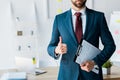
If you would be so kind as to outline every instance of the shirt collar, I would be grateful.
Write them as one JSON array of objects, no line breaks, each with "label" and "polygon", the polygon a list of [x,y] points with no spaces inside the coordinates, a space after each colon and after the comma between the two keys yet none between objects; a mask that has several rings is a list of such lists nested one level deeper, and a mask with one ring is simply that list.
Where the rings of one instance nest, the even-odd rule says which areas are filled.
[{"label": "shirt collar", "polygon": [[82,8],[80,11],[76,11],[73,9],[71,9],[72,13],[73,16],[76,12],[79,12],[83,14],[81,15],[85,15],[86,7]]}]

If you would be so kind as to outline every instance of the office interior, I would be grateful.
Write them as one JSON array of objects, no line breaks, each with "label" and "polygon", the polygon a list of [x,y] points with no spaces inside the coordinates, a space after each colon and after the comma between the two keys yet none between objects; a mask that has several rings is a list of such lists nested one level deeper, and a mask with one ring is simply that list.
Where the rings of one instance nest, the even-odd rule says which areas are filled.
[{"label": "office interior", "polygon": [[[59,60],[56,60],[50,57],[47,52],[47,47],[50,40],[51,39],[52,27],[55,15],[59,14],[71,8],[70,4],[71,6],[70,0],[0,0],[0,37],[1,35],[0,42],[0,70],[8,69],[12,69],[17,67],[16,64],[17,62],[19,64],[22,60],[27,59],[31,60],[31,59],[35,58],[35,63],[37,68],[52,67],[59,67],[60,58]],[[105,13],[105,17],[106,17],[109,28],[115,40],[115,41],[117,48],[110,60],[114,63],[113,64],[119,67],[120,67],[120,47],[119,43],[120,37],[119,38],[120,32],[120,27],[119,29],[120,23],[120,6],[119,8],[120,1],[118,0],[87,0],[87,4],[88,8],[89,8],[100,11]],[[115,16],[117,19],[116,24],[112,21],[112,17],[115,14],[117,14],[117,17]],[[100,43],[100,47],[102,50],[102,46]],[[111,24],[115,24],[115,29],[114,26]]]}]

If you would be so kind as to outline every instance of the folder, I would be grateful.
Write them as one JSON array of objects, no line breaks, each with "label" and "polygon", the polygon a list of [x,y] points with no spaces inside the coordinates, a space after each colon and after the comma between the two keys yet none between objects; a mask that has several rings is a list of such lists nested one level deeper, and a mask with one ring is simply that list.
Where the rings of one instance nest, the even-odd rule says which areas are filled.
[{"label": "folder", "polygon": [[[77,57],[75,61],[76,63],[81,64],[86,61],[89,60],[91,60],[99,54],[100,54],[101,50],[97,48],[85,40],[83,40],[81,45],[78,46],[78,49],[76,55],[77,53]],[[98,73],[98,67],[96,67],[91,71],[95,71],[93,72]],[[97,69],[97,70],[96,71],[96,69]]]}]

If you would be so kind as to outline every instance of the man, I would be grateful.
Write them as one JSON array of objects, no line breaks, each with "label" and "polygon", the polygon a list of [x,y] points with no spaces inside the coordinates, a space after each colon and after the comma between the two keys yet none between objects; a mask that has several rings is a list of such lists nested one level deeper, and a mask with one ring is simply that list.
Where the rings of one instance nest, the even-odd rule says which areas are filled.
[{"label": "man", "polygon": [[[71,0],[72,4],[72,8],[69,10],[63,13],[56,16],[54,22],[53,26],[52,37],[50,42],[48,46],[48,51],[49,55],[56,59],[57,59],[62,55],[61,61],[60,63],[60,67],[59,71],[58,80],[103,80],[102,71],[102,66],[111,56],[115,50],[115,45],[112,37],[107,25],[104,15],[104,13],[96,11],[89,9],[85,6],[86,0]],[[98,48],[99,44],[99,38],[101,39],[103,46],[104,44],[104,48],[101,52],[101,53],[91,60],[87,61],[86,61],[81,65],[77,64],[74,60],[76,53],[78,45],[81,44],[82,37],[84,39],[93,45]],[[92,71],[91,71],[94,67],[96,64],[99,68],[99,73],[97,74]],[[79,13],[79,19],[76,13]],[[78,28],[78,26],[80,27],[82,28]]]}]

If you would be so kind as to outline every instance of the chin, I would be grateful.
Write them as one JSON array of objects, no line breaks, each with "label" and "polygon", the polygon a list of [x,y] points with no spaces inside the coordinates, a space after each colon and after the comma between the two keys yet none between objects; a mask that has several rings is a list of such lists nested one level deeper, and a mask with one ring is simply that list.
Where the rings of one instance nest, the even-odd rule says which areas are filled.
[{"label": "chin", "polygon": [[81,8],[84,6],[82,5],[78,5],[75,7]]}]

